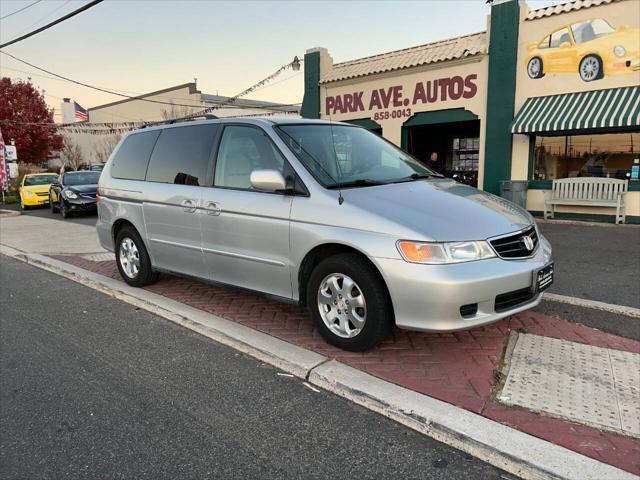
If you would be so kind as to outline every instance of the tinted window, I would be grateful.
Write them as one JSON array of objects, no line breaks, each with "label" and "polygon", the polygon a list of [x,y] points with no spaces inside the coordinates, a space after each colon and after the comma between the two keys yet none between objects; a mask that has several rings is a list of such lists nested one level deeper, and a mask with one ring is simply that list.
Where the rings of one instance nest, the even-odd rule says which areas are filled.
[{"label": "tinted window", "polygon": [[101,172],[96,172],[85,171],[81,172],[75,172],[67,173],[63,175],[62,183],[66,186],[81,185],[86,185],[97,184],[99,180]]},{"label": "tinted window", "polygon": [[257,128],[240,126],[230,126],[225,128],[217,156],[214,186],[249,189],[251,188],[250,175],[253,170],[260,169],[279,170],[282,174],[284,167],[284,158],[263,131]]},{"label": "tinted window", "polygon": [[160,132],[160,130],[137,133],[128,136],[118,150],[113,160],[111,171],[112,177],[117,178],[135,180],[144,180],[147,167],[152,150]]},{"label": "tinted window", "polygon": [[153,152],[147,173],[146,181],[192,185],[204,185],[209,163],[211,151],[218,125],[198,125],[170,128],[163,130],[157,142]]}]

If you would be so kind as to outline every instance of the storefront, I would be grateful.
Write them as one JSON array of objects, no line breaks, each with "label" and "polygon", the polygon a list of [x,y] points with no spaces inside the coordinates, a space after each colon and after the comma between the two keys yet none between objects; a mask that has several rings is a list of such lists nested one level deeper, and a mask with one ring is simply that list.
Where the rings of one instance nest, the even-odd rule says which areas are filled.
[{"label": "storefront", "polygon": [[[306,117],[350,122],[368,128],[400,146],[434,169],[461,182],[499,194],[502,180],[523,180],[528,182],[527,208],[536,215],[543,211],[543,191],[550,189],[553,179],[594,176],[616,178],[630,181],[626,198],[628,222],[640,223],[640,182],[638,178],[640,147],[640,8],[636,0],[579,0],[534,11],[515,0],[495,0],[491,8],[487,31],[341,63],[334,63],[328,52],[323,48],[310,49],[305,57],[305,94],[301,114]],[[565,206],[558,217],[610,219],[607,209]]]}]

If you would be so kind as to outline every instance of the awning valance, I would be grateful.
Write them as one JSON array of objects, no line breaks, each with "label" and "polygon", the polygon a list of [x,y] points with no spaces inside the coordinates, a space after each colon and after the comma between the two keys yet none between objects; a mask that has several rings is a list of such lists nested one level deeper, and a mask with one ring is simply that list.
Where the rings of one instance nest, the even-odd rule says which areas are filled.
[{"label": "awning valance", "polygon": [[614,129],[640,126],[640,87],[636,86],[571,93],[540,97],[528,98],[512,122],[512,133],[528,134],[532,133],[555,132],[577,130]]}]

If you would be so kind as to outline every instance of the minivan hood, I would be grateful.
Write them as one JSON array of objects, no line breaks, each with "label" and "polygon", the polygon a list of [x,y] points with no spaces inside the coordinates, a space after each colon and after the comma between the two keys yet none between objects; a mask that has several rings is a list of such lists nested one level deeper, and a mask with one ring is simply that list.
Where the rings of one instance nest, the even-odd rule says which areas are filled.
[{"label": "minivan hood", "polygon": [[355,188],[344,191],[344,197],[349,204],[371,215],[382,217],[386,221],[395,223],[403,233],[408,230],[415,233],[420,238],[407,238],[414,240],[451,241],[480,240],[520,230],[532,224],[533,220],[529,213],[514,204],[494,195],[448,179],[440,180],[422,180],[371,187]]}]

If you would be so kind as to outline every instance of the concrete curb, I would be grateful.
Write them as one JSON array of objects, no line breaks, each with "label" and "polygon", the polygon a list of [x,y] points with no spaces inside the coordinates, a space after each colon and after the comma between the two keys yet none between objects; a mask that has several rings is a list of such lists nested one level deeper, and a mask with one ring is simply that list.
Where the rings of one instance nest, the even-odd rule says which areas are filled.
[{"label": "concrete curb", "polygon": [[628,306],[616,305],[603,302],[584,299],[546,292],[543,294],[543,300],[548,301],[563,303],[571,305],[593,309],[640,319],[640,309]]},{"label": "concrete curb", "polygon": [[0,218],[7,217],[21,216],[21,212],[12,210],[0,209]]},{"label": "concrete curb", "polygon": [[632,474],[516,430],[458,407],[385,381],[326,357],[255,330],[142,289],[130,287],[124,283],[39,254],[28,254],[0,244],[0,253],[55,273],[150,312],[260,360],[315,385],[465,452],[508,472],[526,479],[568,479],[574,480],[618,479],[622,480],[639,478]]}]

